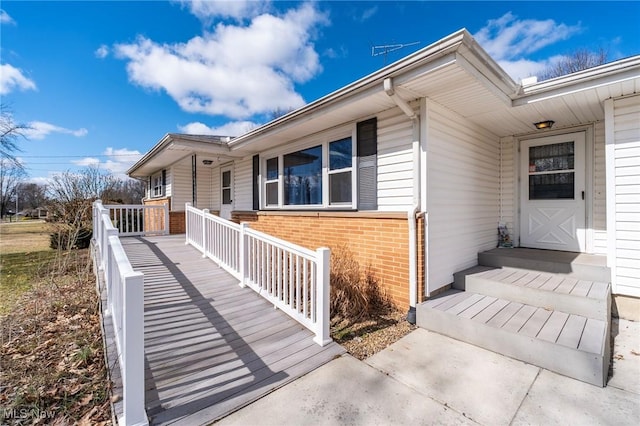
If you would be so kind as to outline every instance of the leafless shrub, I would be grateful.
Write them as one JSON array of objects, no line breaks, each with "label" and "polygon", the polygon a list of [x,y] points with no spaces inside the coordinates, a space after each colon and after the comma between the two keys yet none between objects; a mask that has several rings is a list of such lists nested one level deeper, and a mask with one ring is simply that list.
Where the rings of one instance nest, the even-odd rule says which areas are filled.
[{"label": "leafless shrub", "polygon": [[363,270],[351,251],[346,246],[342,245],[332,249],[331,262],[331,293],[330,308],[331,318],[354,321],[388,311],[394,306],[390,299],[379,285],[378,281],[370,267]]}]

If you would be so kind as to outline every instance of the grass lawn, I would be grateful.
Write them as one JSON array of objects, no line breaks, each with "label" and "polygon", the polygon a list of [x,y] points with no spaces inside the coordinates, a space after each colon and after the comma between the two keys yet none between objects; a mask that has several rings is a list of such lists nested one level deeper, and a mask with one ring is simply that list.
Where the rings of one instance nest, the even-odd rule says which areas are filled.
[{"label": "grass lawn", "polygon": [[39,220],[23,221],[0,224],[0,316],[10,311],[22,294],[32,288],[33,282],[47,272],[46,269],[57,253],[49,248],[49,237],[51,230],[50,224]]}]

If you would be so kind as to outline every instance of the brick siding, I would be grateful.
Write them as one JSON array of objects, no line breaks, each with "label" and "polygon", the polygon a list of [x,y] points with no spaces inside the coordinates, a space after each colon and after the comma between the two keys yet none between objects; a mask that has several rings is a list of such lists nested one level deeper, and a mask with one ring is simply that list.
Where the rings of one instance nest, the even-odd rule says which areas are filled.
[{"label": "brick siding", "polygon": [[[363,269],[369,266],[381,285],[400,309],[407,309],[409,305],[409,244],[408,229],[409,223],[405,213],[315,212],[233,212],[233,220],[237,222],[249,222],[252,228],[314,250],[319,247],[328,247],[332,249],[344,244],[348,247]],[[418,269],[419,295],[424,294],[424,281],[423,218],[418,219],[418,256]]]}]

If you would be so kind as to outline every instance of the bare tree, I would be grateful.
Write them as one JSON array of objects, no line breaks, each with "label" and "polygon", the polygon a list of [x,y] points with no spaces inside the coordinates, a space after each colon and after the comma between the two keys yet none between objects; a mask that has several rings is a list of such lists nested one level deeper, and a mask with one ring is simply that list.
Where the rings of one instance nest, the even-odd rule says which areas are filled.
[{"label": "bare tree", "polygon": [[117,181],[114,176],[94,166],[90,166],[77,173],[65,172],[52,177],[46,191],[50,199],[49,206],[49,214],[58,225],[56,233],[52,237],[52,246],[68,250],[78,245],[79,240],[88,242],[91,236],[92,206],[93,201],[112,191]]},{"label": "bare tree", "polygon": [[45,207],[47,203],[46,188],[47,186],[31,182],[25,182],[19,184],[17,188],[17,195],[23,208],[33,210],[40,208]]},{"label": "bare tree", "polygon": [[15,198],[17,187],[26,176],[26,173],[21,165],[19,165],[12,161],[4,158],[0,158],[0,215],[4,218],[7,213],[11,210],[11,206],[15,204]]},{"label": "bare tree", "polygon": [[141,204],[145,194],[146,182],[134,179],[130,179],[117,179],[114,183],[113,187],[110,191],[103,193],[101,197],[105,203],[136,204]]},{"label": "bare tree", "polygon": [[18,140],[25,137],[24,131],[30,128],[26,125],[14,122],[12,111],[6,104],[2,103],[0,106],[0,159],[11,161],[17,168],[23,168],[23,166],[16,158],[14,154],[20,151],[18,144]]},{"label": "bare tree", "polygon": [[565,57],[553,65],[544,70],[539,77],[541,81],[577,72],[603,64],[607,62],[608,53],[605,49],[601,48],[596,52],[585,49],[578,49],[571,54]]}]

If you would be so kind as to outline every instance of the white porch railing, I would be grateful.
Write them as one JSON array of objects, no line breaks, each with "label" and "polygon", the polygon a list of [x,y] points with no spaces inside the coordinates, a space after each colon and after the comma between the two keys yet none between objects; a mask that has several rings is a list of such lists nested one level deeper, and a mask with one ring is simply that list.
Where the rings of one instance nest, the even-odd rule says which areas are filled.
[{"label": "white porch railing", "polygon": [[250,228],[245,224],[237,224],[211,214],[206,210],[200,210],[187,203],[185,211],[186,217],[186,243],[192,245],[227,271],[240,280],[240,285],[250,287],[300,323],[315,333],[314,341],[322,346],[332,341],[329,334],[329,305],[330,285],[329,274],[330,250],[326,248],[318,248],[315,252]]},{"label": "white porch railing", "polygon": [[110,315],[113,321],[116,344],[123,385],[123,417],[117,420],[122,425],[148,425],[145,407],[144,366],[144,278],[142,273],[133,270],[119,239],[118,230],[113,225],[110,210],[99,201],[93,203],[93,232],[95,256],[98,267],[96,274],[103,273],[106,287],[107,305],[104,315]]},{"label": "white porch railing", "polygon": [[111,218],[115,227],[117,228],[121,236],[152,235],[165,235],[169,234],[169,209],[167,204],[161,205],[104,205],[104,208],[109,209]]}]

